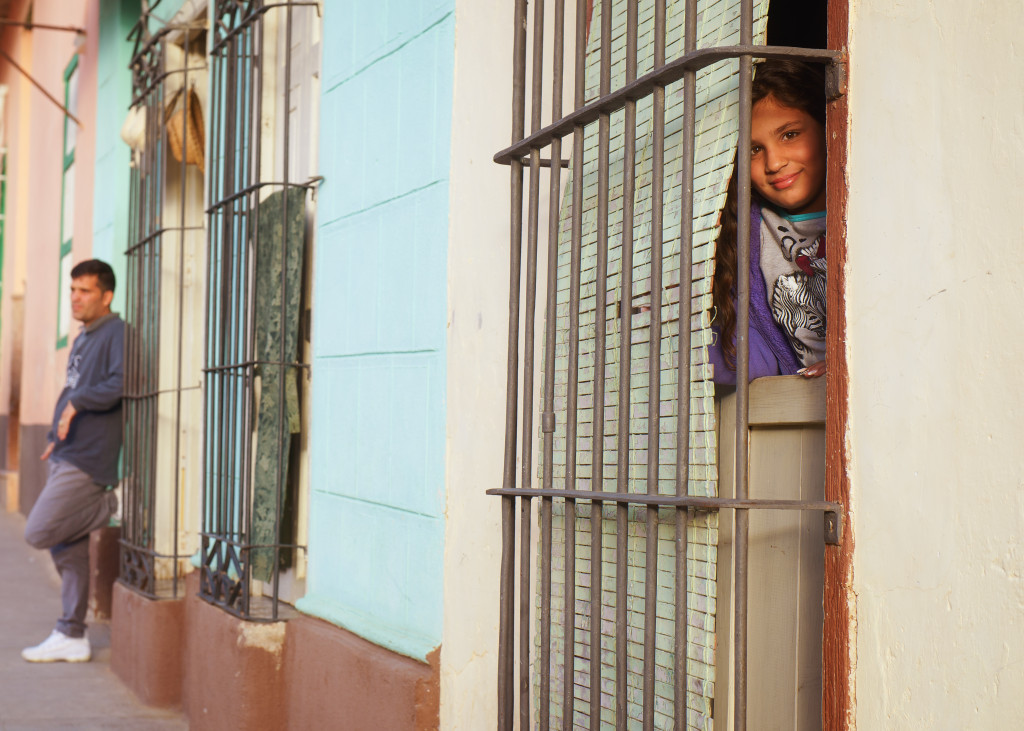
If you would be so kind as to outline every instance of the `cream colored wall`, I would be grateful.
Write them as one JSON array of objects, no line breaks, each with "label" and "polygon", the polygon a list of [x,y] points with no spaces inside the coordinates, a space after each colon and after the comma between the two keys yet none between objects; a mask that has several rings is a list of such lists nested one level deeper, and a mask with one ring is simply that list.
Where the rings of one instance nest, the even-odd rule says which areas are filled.
[{"label": "cream colored wall", "polygon": [[508,169],[491,162],[493,154],[510,140],[511,13],[495,13],[489,4],[459,0],[456,4],[454,103],[452,117],[448,275],[447,451],[447,499],[444,566],[444,619],[441,652],[441,729],[478,729],[494,727],[497,712],[496,689],[498,622],[498,576],[500,556],[500,499],[484,495],[486,488],[501,487],[508,301]]},{"label": "cream colored wall", "polygon": [[[493,729],[497,716],[497,666],[499,575],[501,552],[501,498],[484,495],[487,489],[502,487],[508,325],[510,168],[493,163],[493,155],[510,144],[512,81],[512,6],[499,13],[487,3],[456,0],[455,69],[451,147],[448,279],[447,461],[444,605],[444,632],[441,650],[441,729]],[[549,179],[546,169],[542,169],[540,186],[537,354],[541,354]],[[576,4],[565,2],[569,28],[565,42],[566,75],[563,111],[571,110],[573,44],[570,31]],[[546,35],[545,95],[550,96],[551,30]],[[535,378],[534,412],[540,395],[541,375],[538,367]],[[550,123],[550,99],[544,98],[542,124]],[[553,4],[548,4],[545,28],[553,28]],[[527,101],[532,71],[527,68]],[[524,219],[523,270],[526,266]],[[529,130],[530,112],[527,107],[525,126]],[[569,173],[562,172],[563,187]],[[520,354],[520,384],[523,359]]]},{"label": "cream colored wall", "polygon": [[1024,60],[1019,49],[1024,7],[1020,2],[964,3],[959,0],[869,0],[851,4],[851,49],[847,319],[849,323],[851,476],[855,530],[854,589],[856,596],[856,721],[858,729],[1018,729],[1024,708],[1024,481],[1022,475],[1021,360],[1024,355],[1024,225],[1020,210],[1024,164]]},{"label": "cream colored wall", "polygon": [[[205,326],[205,249],[204,174],[194,165],[186,166],[182,182],[182,165],[171,157],[168,161],[164,185],[163,224],[168,230],[161,236],[160,353],[159,372],[160,386],[157,446],[157,501],[156,550],[161,554],[182,556],[176,567],[170,559],[157,560],[155,570],[158,578],[167,579],[190,570],[189,557],[199,549],[202,469],[202,373]],[[165,61],[168,72],[188,68],[188,73],[173,73],[165,82],[167,96],[183,84],[195,89],[203,105],[208,98],[208,81],[202,49],[193,50],[189,61],[180,46],[168,44]],[[181,233],[177,229],[184,225],[188,229]]]}]

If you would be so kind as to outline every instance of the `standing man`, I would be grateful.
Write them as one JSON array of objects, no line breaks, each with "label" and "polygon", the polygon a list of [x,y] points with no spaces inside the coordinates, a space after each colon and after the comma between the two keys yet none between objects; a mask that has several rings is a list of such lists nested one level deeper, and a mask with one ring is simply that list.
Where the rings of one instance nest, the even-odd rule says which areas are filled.
[{"label": "standing man", "polygon": [[50,636],[39,645],[22,650],[22,657],[29,662],[83,662],[91,659],[91,648],[85,633],[89,586],[89,532],[106,525],[117,506],[116,496],[107,488],[118,483],[118,463],[122,440],[122,409],[124,346],[124,322],[110,310],[115,284],[113,269],[104,262],[94,259],[79,263],[72,269],[70,298],[73,317],[85,325],[74,343],[69,358],[65,385],[57,401],[47,447],[40,459],[49,461],[48,479],[26,522],[25,539],[32,547],[49,550],[61,578],[63,614]]}]

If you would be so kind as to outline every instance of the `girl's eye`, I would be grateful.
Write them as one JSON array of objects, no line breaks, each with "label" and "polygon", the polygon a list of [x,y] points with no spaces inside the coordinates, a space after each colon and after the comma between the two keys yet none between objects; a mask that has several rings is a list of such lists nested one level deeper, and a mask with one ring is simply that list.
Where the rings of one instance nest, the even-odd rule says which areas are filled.
[{"label": "girl's eye", "polygon": [[752,146],[751,149],[751,157],[755,157],[761,152],[762,148],[759,146]]},{"label": "girl's eye", "polygon": [[790,130],[783,134],[783,139],[788,141],[794,139],[799,135],[799,131],[794,130]]}]

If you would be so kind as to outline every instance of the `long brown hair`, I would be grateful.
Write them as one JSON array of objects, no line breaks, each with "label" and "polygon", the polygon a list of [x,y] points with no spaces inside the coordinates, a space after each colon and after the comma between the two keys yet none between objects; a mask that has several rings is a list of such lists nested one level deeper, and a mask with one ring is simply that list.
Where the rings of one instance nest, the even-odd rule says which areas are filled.
[{"label": "long brown hair", "polygon": [[[825,122],[824,72],[821,66],[798,61],[769,59],[757,65],[752,84],[751,104],[755,104],[770,96],[783,106],[802,110],[824,126]],[[737,273],[737,240],[738,224],[736,166],[729,183],[725,204],[721,214],[721,228],[716,244],[716,255],[713,285],[714,322],[727,363],[735,366],[736,352],[734,340],[736,323],[735,288]],[[759,201],[756,191],[752,190],[753,199]]]}]

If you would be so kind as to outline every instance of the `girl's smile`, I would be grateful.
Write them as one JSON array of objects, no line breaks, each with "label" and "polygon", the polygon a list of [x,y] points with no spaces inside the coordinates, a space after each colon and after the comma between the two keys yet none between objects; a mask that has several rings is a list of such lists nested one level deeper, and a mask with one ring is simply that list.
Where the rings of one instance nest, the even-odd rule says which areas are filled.
[{"label": "girl's smile", "polygon": [[825,210],[825,188],[826,158],[824,129],[818,121],[802,110],[781,105],[774,97],[768,96],[753,105],[751,139],[751,182],[760,195],[768,202],[792,214],[797,214]]}]

